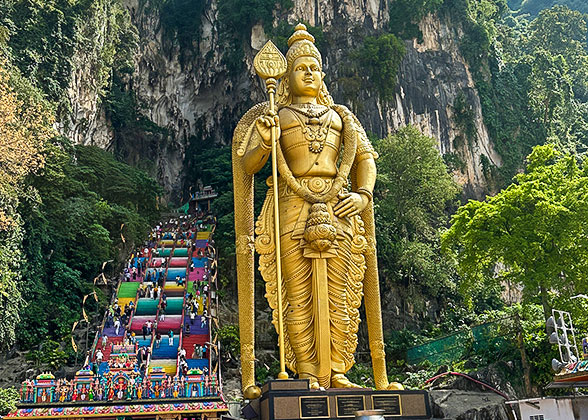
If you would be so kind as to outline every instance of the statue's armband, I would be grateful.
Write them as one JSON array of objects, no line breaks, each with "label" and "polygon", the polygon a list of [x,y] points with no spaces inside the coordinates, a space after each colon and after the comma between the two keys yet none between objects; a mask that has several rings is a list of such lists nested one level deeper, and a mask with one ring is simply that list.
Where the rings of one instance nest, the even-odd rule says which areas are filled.
[{"label": "statue's armband", "polygon": [[356,164],[366,159],[373,158],[374,160],[377,159],[378,155],[374,149],[371,143],[367,137],[364,133],[360,133],[357,148],[355,163]]}]

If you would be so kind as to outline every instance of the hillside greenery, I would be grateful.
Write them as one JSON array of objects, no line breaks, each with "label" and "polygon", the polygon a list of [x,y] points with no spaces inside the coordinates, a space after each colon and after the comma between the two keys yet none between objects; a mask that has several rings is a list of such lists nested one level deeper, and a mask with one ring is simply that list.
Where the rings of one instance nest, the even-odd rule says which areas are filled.
[{"label": "hillside greenery", "polygon": [[[37,191],[38,198],[35,202],[22,203],[20,212],[24,222],[23,227],[27,234],[23,242],[23,251],[26,257],[24,267],[23,297],[28,304],[21,313],[24,323],[29,328],[18,328],[17,341],[30,349],[48,339],[60,340],[71,332],[71,324],[79,319],[82,297],[93,290],[96,277],[103,262],[118,259],[120,251],[125,249],[121,235],[131,244],[141,242],[157,216],[156,200],[160,190],[156,182],[143,172],[115,160],[111,154],[93,146],[72,146],[65,140],[58,138],[47,146],[47,159],[43,173],[29,179],[29,185]],[[59,310],[54,313],[45,312],[46,302],[53,302]],[[89,299],[88,304],[93,306],[93,301]]]},{"label": "hillside greenery", "polygon": [[514,10],[521,14],[529,14],[536,17],[542,10],[551,8],[559,5],[564,6],[582,13],[588,13],[588,3],[583,0],[509,0],[509,6]]},{"label": "hillside greenery", "polygon": [[380,156],[378,160],[378,179],[375,199],[378,249],[381,274],[387,282],[398,284],[418,292],[415,296],[439,297],[454,291],[454,272],[439,255],[439,228],[447,223],[447,210],[455,205],[459,189],[451,177],[436,147],[436,140],[423,135],[416,127],[408,126],[388,137],[380,140],[375,145]]},{"label": "hillside greenery", "polygon": [[[112,154],[92,146],[73,145],[70,140],[58,134],[53,127],[56,121],[66,124],[69,110],[67,91],[73,73],[84,62],[95,77],[97,95],[103,99],[111,96],[112,74],[132,71],[131,51],[136,43],[136,34],[129,25],[128,15],[118,0],[98,0],[37,2],[17,0],[0,4],[0,238],[0,346],[3,351],[16,345],[21,349],[38,350],[31,358],[41,368],[54,360],[52,355],[59,354],[57,367],[64,362],[74,362],[75,356],[69,342],[73,323],[81,318],[82,296],[95,291],[99,300],[89,299],[85,306],[88,314],[100,316],[110,289],[95,280],[107,261],[106,274],[112,275],[132,245],[143,241],[149,228],[158,215],[157,199],[161,194],[161,188],[148,174],[116,160]],[[111,31],[99,32],[98,21],[105,17]],[[86,48],[85,58],[74,58],[81,42]]]}]

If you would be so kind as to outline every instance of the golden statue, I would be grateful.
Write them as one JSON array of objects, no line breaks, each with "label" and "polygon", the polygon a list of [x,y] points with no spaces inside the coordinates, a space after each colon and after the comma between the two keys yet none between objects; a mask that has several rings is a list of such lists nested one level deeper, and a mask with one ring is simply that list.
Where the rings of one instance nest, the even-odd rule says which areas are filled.
[{"label": "golden statue", "polygon": [[[259,397],[259,388],[254,385],[254,249],[259,253],[259,269],[266,284],[266,296],[273,311],[273,321],[280,338],[281,379],[286,377],[284,364],[300,378],[309,379],[311,389],[359,387],[344,376],[354,363],[361,300],[364,295],[370,348],[376,389],[402,389],[401,385],[387,382],[375,242],[374,216],[372,194],[376,178],[375,152],[359,121],[345,106],[335,105],[325,85],[321,56],[305,26],[299,23],[288,41],[289,49],[285,58],[269,41],[256,58],[256,70],[265,80],[271,100],[254,106],[243,116],[234,133],[232,154],[233,164],[237,266],[243,390],[246,398]],[[266,163],[271,154],[275,175],[267,180],[269,188],[254,230],[253,199],[253,177]],[[281,268],[276,263],[276,255],[281,255]],[[277,79],[285,73],[285,76],[276,87]],[[276,244],[276,231],[281,239]]]}]

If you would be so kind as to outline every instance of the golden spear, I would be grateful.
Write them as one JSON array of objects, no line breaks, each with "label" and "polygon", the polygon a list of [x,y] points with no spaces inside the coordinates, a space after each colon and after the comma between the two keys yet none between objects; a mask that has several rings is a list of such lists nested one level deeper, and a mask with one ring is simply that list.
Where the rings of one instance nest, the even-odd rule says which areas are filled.
[{"label": "golden spear", "polygon": [[[274,225],[276,266],[277,294],[278,327],[279,345],[280,371],[278,375],[278,379],[288,379],[288,375],[285,369],[285,359],[282,302],[282,281],[281,258],[280,235],[277,160],[276,154],[277,142],[276,127],[272,125],[271,130],[271,143],[272,151],[271,156],[274,204],[274,215],[275,221]],[[277,80],[285,75],[287,68],[287,62],[284,56],[270,39],[257,54],[254,59],[254,67],[258,75],[264,80],[269,97],[269,109],[271,116],[275,115],[275,96]]]}]

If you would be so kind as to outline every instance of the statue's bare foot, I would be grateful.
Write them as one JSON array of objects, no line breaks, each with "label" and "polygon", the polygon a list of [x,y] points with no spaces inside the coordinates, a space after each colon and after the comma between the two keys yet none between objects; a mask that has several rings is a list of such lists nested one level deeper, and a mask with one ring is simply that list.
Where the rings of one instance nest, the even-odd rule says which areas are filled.
[{"label": "statue's bare foot", "polygon": [[317,378],[311,375],[299,375],[300,379],[308,379],[309,381],[309,388],[312,390],[316,390],[320,389],[320,386]]},{"label": "statue's bare foot", "polygon": [[362,388],[361,386],[353,383],[346,377],[342,374],[333,374],[331,378],[331,387],[334,388]]},{"label": "statue's bare foot", "polygon": [[388,384],[387,390],[404,390],[404,389],[403,385],[397,382],[392,382]]}]

